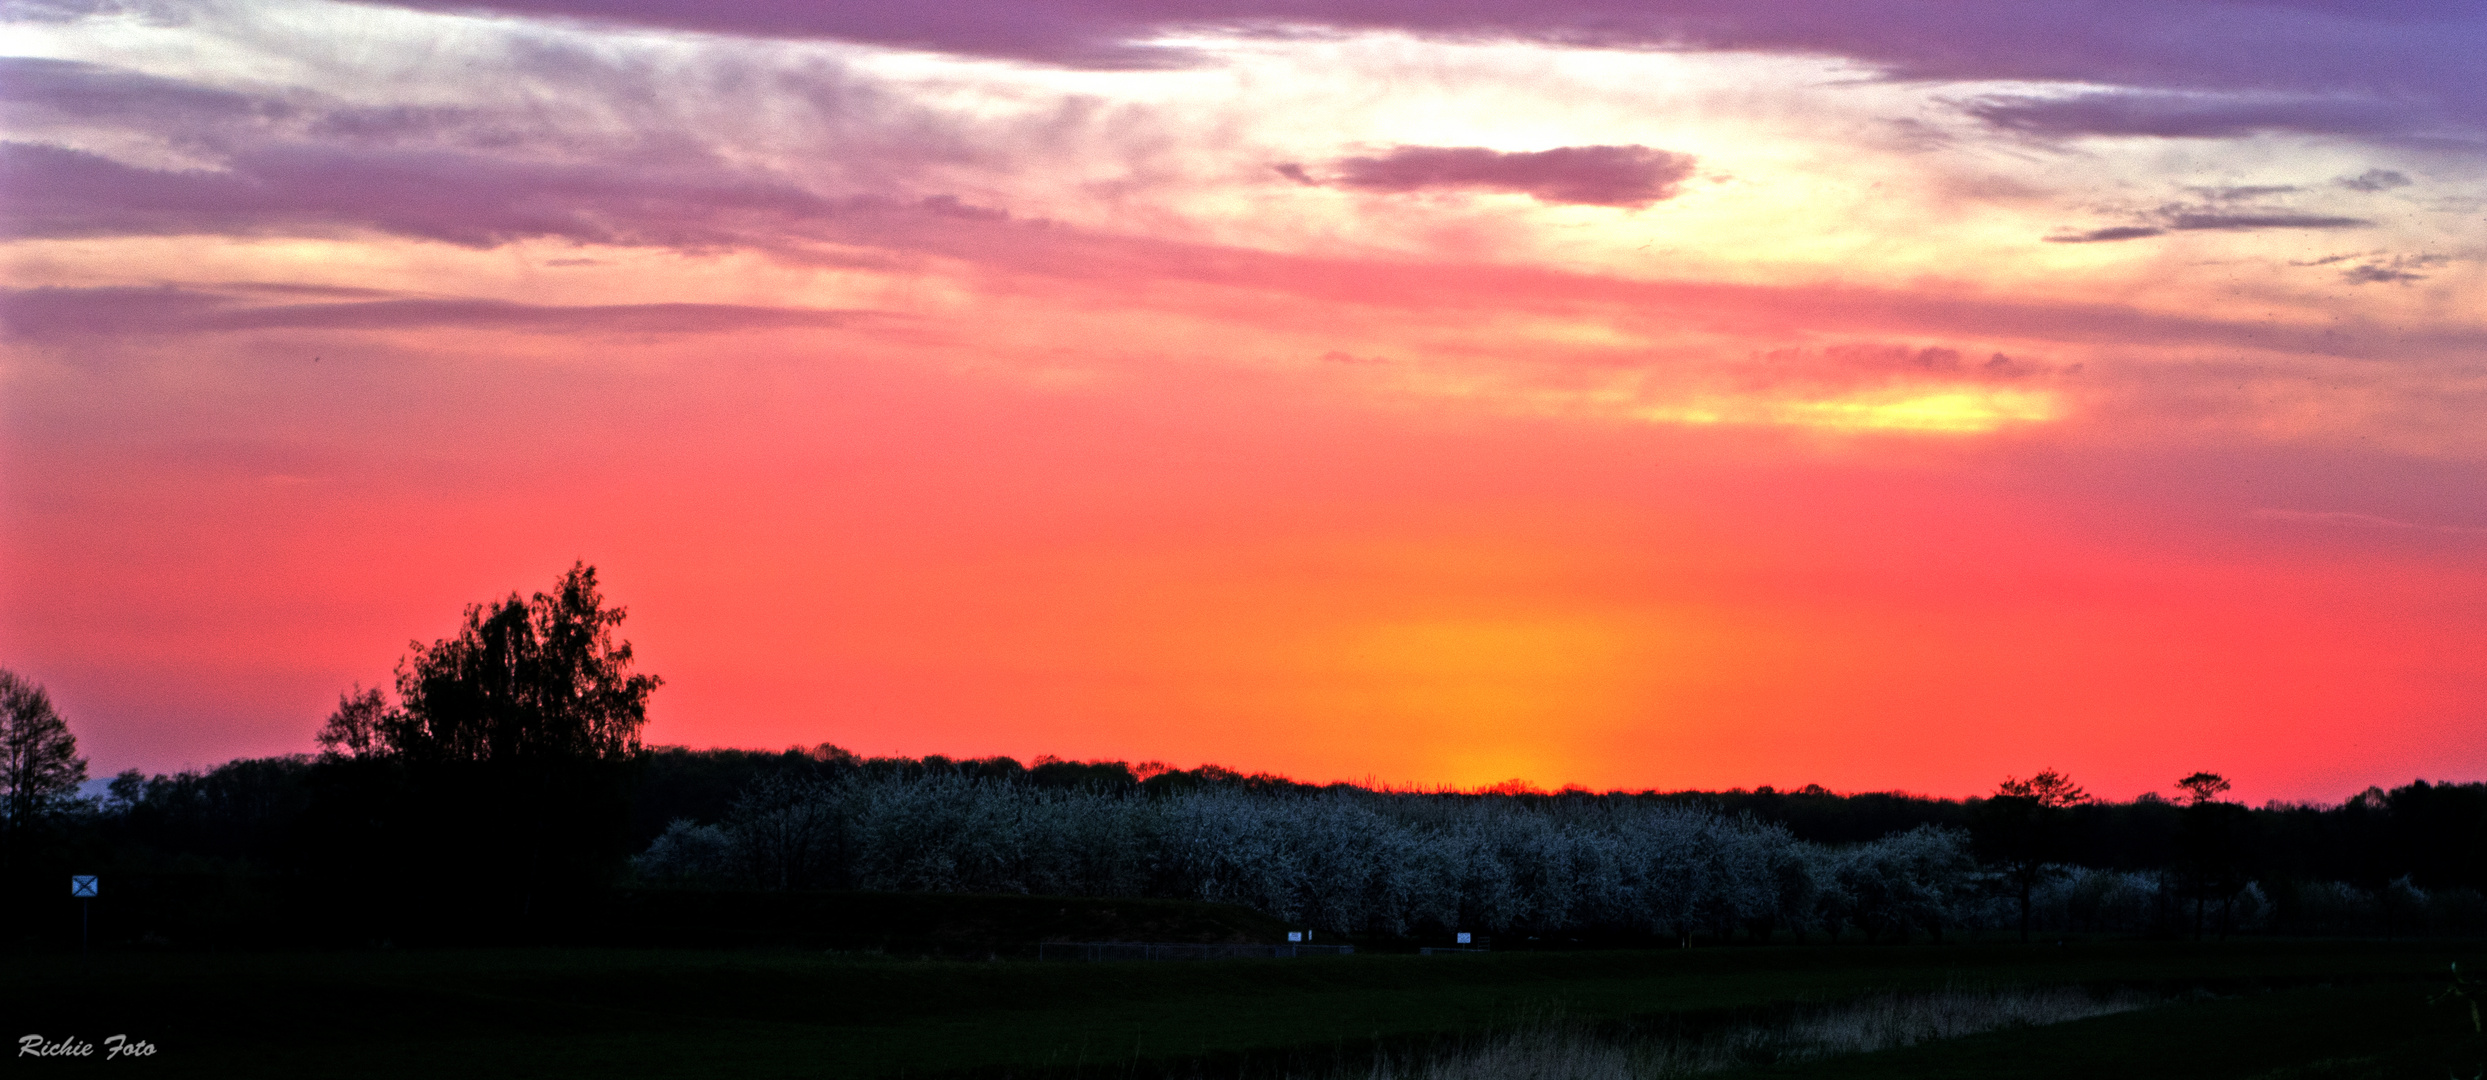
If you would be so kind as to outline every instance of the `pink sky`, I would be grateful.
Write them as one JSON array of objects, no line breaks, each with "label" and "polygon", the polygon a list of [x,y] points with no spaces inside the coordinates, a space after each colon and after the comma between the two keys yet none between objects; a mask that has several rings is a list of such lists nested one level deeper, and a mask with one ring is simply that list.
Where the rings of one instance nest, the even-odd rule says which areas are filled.
[{"label": "pink sky", "polygon": [[2316,799],[2487,770],[2487,132],[2472,5],[2224,4],[1766,5],[696,5],[670,0],[367,4],[278,0],[242,5],[23,8],[1,67],[0,663],[48,686],[101,774],[300,751],[346,686],[383,684],[410,641],[450,634],[465,604],[545,587],[576,558],[595,564],[658,691],[647,736],[656,743],[1203,762],[1324,780],[1649,788],[1805,785],[1966,795],[2049,766],[2120,799],[2211,768],[2251,799]]}]

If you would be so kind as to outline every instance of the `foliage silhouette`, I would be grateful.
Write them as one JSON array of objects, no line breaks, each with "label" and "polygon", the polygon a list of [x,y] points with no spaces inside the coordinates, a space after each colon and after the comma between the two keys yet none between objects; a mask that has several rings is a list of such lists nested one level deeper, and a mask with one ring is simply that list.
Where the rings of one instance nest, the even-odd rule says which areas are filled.
[{"label": "foliage silhouette", "polygon": [[28,847],[52,821],[53,817],[72,799],[86,777],[87,763],[77,752],[77,741],[41,686],[8,669],[0,668],[0,873],[16,870]]},{"label": "foliage silhouette", "polygon": [[2221,904],[2219,935],[2224,939],[2233,927],[2233,897],[2247,882],[2246,850],[2252,826],[2249,812],[2241,805],[2220,801],[2217,797],[2230,789],[2230,782],[2218,774],[2200,770],[2177,781],[2175,786],[2187,796],[2180,836],[2187,890],[2194,901],[2193,936],[2198,939],[2205,935],[2207,905],[2215,897]]},{"label": "foliage silhouette", "polygon": [[461,933],[525,936],[588,903],[608,885],[623,856],[647,699],[663,680],[632,671],[633,649],[615,636],[626,611],[606,605],[593,568],[581,561],[545,592],[467,607],[460,633],[427,646],[415,641],[395,673],[399,704],[392,708],[379,689],[348,690],[316,738],[324,753],[307,784],[312,804],[299,826],[300,862],[345,910],[359,910],[382,924],[458,928]]},{"label": "foliage silhouette", "polygon": [[1996,793],[1978,805],[1973,831],[1981,854],[2000,866],[2017,891],[2020,937],[2025,942],[2030,937],[2032,896],[2036,887],[2064,856],[2072,817],[2070,809],[2088,801],[2088,795],[2068,777],[2050,767],[2026,780],[2009,777],[1999,785]]},{"label": "foliage silhouette", "polygon": [[317,738],[328,754],[358,757],[390,754],[418,762],[614,759],[637,753],[647,697],[663,682],[657,676],[631,673],[633,647],[613,636],[626,611],[604,606],[593,568],[579,561],[553,588],[524,600],[514,593],[498,604],[469,606],[461,634],[426,646],[416,641],[396,674],[401,706],[389,710],[377,689],[348,691]]},{"label": "foliage silhouette", "polygon": [[2177,781],[2175,786],[2186,794],[2190,805],[2198,805],[2213,801],[2232,787],[2231,782],[2218,774],[2205,771],[2198,771]]}]

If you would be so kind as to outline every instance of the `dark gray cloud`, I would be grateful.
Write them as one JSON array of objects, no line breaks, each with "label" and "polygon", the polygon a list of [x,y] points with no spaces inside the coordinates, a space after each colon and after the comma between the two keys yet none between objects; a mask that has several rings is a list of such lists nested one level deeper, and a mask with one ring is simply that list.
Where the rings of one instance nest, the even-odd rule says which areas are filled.
[{"label": "dark gray cloud", "polygon": [[1965,111],[1992,126],[2027,136],[2049,140],[2089,136],[2226,139],[2271,132],[2375,137],[2411,134],[2427,118],[2404,104],[2357,98],[2269,98],[2202,94],[2108,91],[2065,97],[1994,96],[1966,103]]},{"label": "dark gray cloud", "polygon": [[[2091,243],[2142,239],[2183,231],[2217,231],[2236,232],[2299,229],[2331,230],[2370,227],[2374,222],[2352,217],[2245,208],[2185,206],[2180,204],[2164,206],[2146,216],[2143,222],[2087,230],[2062,232],[2042,238],[2054,243]],[[2244,188],[2213,190],[2256,192],[2290,191],[2294,188]]]},{"label": "dark gray cloud", "polygon": [[2338,186],[2351,190],[2371,193],[2394,189],[2411,185],[2413,181],[2405,175],[2397,171],[2375,168],[2366,171],[2355,177],[2342,177],[2334,181]]},{"label": "dark gray cloud", "polygon": [[2167,230],[2156,226],[2114,226],[2079,232],[2053,234],[2042,238],[2049,242],[2072,243],[2110,242],[2145,238],[2164,235]]},{"label": "dark gray cloud", "polygon": [[2205,199],[2215,202],[2227,202],[2242,201],[2298,192],[2302,189],[2294,185],[2241,185],[2237,186],[2195,186],[2184,189]]},{"label": "dark gray cloud", "polygon": [[2168,215],[2165,220],[2166,228],[2172,231],[2253,231],[2283,229],[2343,229],[2369,227],[2374,222],[2352,217],[2286,213],[2243,213],[2187,212]]},{"label": "dark gray cloud", "polygon": [[2357,285],[2372,284],[2409,283],[2424,280],[2429,276],[2420,271],[2444,265],[2452,261],[2447,255],[2423,254],[2383,256],[2343,256],[2323,259],[2300,265],[2321,265],[2361,258],[2366,261],[2342,271],[2342,280]]},{"label": "dark gray cloud", "polygon": [[[1675,196],[1696,165],[1694,157],[1639,145],[1566,147],[1534,152],[1502,152],[1476,147],[1400,146],[1378,156],[1344,158],[1332,164],[1335,174],[1325,182],[1333,186],[1394,193],[1436,189],[1458,189],[1527,194],[1544,203],[1632,207],[1643,207]],[[1286,175],[1307,179],[1300,169]]]},{"label": "dark gray cloud", "polygon": [[2343,273],[2343,279],[2353,284],[2404,283],[2423,280],[2425,275],[2383,266],[2367,265],[2349,269]]},{"label": "dark gray cloud", "polygon": [[[10,338],[42,341],[85,336],[285,329],[380,330],[453,327],[552,333],[688,333],[795,327],[848,326],[874,312],[683,303],[616,305],[537,305],[485,299],[396,297],[370,298],[367,291],[248,286],[228,290],[170,287],[47,288],[0,290],[0,326]],[[305,302],[303,294],[352,294]]]}]

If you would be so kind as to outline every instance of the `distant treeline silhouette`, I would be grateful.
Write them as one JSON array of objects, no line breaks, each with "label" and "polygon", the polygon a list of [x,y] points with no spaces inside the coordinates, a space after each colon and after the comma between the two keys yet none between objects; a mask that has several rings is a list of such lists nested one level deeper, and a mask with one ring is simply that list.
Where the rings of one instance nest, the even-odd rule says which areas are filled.
[{"label": "distant treeline silhouette", "polygon": [[[657,747],[595,768],[522,775],[565,792],[556,807],[504,776],[382,759],[291,757],[238,760],[203,772],[115,778],[109,796],[70,815],[64,835],[80,864],[138,877],[217,878],[206,901],[237,905],[256,893],[317,897],[328,928],[521,925],[527,883],[555,910],[611,886],[745,890],[868,890],[1158,897],[1241,903],[1298,924],[1341,933],[1420,937],[1462,928],[1516,941],[1923,940],[1963,929],[2008,930],[2018,925],[2018,897],[1979,810],[1996,800],[1821,791],[1469,793],[1371,790],[1205,767],[1189,770],[1100,762],[863,758],[828,746],[780,753]],[[2040,932],[2409,934],[2487,931],[2478,846],[2487,784],[2417,784],[2324,806],[2231,807],[2226,847],[2206,854],[2187,829],[2194,807],[2160,799],[2070,806],[2060,859],[2046,863],[2032,890],[2032,923]]]},{"label": "distant treeline silhouette", "polygon": [[2487,784],[2413,784],[2328,805],[2245,806],[2224,800],[2229,781],[2206,771],[2177,779],[2178,800],[2095,801],[2053,769],[1964,800],[1832,791],[1542,792],[1515,784],[1477,792],[1380,790],[1226,770],[1103,761],[859,757],[830,745],[779,752],[642,747],[645,700],[662,682],[638,673],[590,566],[578,563],[548,591],[470,607],[457,636],[412,647],[395,674],[396,702],[379,690],[350,689],[318,736],[321,754],[249,759],[172,775],[119,774],[99,800],[77,795],[86,762],[40,686],[0,669],[0,861],[10,933],[72,924],[61,880],[72,871],[109,877],[107,912],[161,940],[466,940],[575,934],[621,890],[710,897],[667,910],[717,910],[726,894],[848,890],[1089,896],[1234,903],[1320,931],[1404,939],[1466,931],[1543,943],[1937,939],[1960,929],[2207,936],[2231,933],[2417,934],[2487,932]]},{"label": "distant treeline silhouette", "polygon": [[[1107,762],[868,759],[826,746],[778,755],[663,749],[651,754],[652,773],[700,774],[707,791],[675,781],[672,799],[643,802],[633,835],[649,837],[658,814],[671,817],[632,864],[645,881],[767,888],[843,888],[1152,895],[1232,901],[1335,931],[1403,934],[1455,928],[1546,936],[1860,934],[1870,939],[2015,926],[2020,910],[2012,876],[2013,796],[1949,800],[1890,793],[1843,795],[1820,789],[1711,792],[1415,792],[1301,784],[1276,776]],[[2487,785],[2422,783],[2368,792],[2337,806],[2085,801],[2051,808],[2029,893],[2035,929],[2173,934],[2473,932],[2487,927],[2478,839],[2487,822]]]}]

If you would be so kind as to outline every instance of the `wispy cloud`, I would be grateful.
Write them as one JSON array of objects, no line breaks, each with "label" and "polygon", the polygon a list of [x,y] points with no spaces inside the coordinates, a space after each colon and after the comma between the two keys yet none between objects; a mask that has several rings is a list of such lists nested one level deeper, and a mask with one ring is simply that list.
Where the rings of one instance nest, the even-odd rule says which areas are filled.
[{"label": "wispy cloud", "polygon": [[2337,186],[2355,191],[2373,193],[2409,186],[2414,183],[2408,176],[2397,171],[2378,168],[2373,168],[2353,177],[2342,177],[2333,181]]},{"label": "wispy cloud", "polygon": [[[2143,220],[2130,224],[2055,233],[2043,238],[2053,243],[2093,243],[2143,239],[2175,232],[2254,232],[2272,230],[2336,230],[2366,228],[2375,223],[2367,219],[2331,214],[2304,213],[2278,209],[2232,207],[2226,204],[2233,198],[2248,198],[2296,190],[2285,187],[2220,189],[2213,206],[2166,205],[2140,216]],[[2232,197],[2226,192],[2243,192]]]},{"label": "wispy cloud", "polygon": [[1964,104],[1966,113],[1996,128],[2042,139],[2089,137],[2141,137],[2195,139],[2229,139],[2276,131],[2306,134],[2375,136],[2407,132],[2416,119],[2407,107],[2387,101],[2344,97],[2283,97],[2118,90],[2054,97],[1997,94]]},{"label": "wispy cloud", "polygon": [[2189,186],[2186,190],[2208,201],[2222,203],[2258,199],[2294,193],[2303,190],[2297,185],[2233,185],[2229,186]]},{"label": "wispy cloud", "polygon": [[2353,284],[2405,283],[2423,280],[2424,275],[2384,266],[2367,265],[2352,268],[2344,272],[2342,276],[2347,281]]},{"label": "wispy cloud", "polygon": [[[1383,30],[1466,39],[1500,38],[1604,47],[1768,51],[1852,57],[1909,78],[2069,81],[2186,90],[2208,87],[2329,92],[2348,86],[2409,102],[2478,100],[2473,53],[2487,20],[2475,5],[2445,3],[2348,4],[2327,2],[2182,0],[2101,10],[2097,4],[2010,0],[1967,6],[1930,0],[1800,0],[1768,4],[1714,0],[1486,0],[1457,4],[1410,4],[1389,0],[1109,0],[1071,5],[968,0],[926,4],[720,4],[691,0],[388,0],[407,7],[584,19],[738,35],[823,38],[1096,68],[1149,68],[1200,62],[1200,55],[1164,41],[1168,34]],[[2309,118],[2288,108],[2259,116],[2103,120],[2114,126],[2199,134],[2207,128],[2304,130],[2387,121],[2363,106],[2356,117]],[[2063,114],[2041,126],[2079,122]]]},{"label": "wispy cloud", "polygon": [[2147,238],[2163,235],[2169,230],[2160,226],[2142,225],[2104,227],[2090,230],[2052,234],[2043,238],[2047,241],[2057,243],[2084,243],[2107,242]]},{"label": "wispy cloud", "polygon": [[2183,214],[2170,216],[2163,224],[2114,226],[2084,231],[2052,234],[2042,239],[2056,243],[2092,243],[2150,238],[2180,231],[2217,231],[2234,232],[2295,229],[2331,230],[2369,227],[2374,223],[2365,219],[2326,215],[2282,214]]},{"label": "wispy cloud", "polygon": [[2302,229],[2331,230],[2369,227],[2374,223],[2365,219],[2335,215],[2280,213],[2179,212],[2166,215],[2166,228],[2175,231],[2252,231],[2278,229]]},{"label": "wispy cloud", "polygon": [[96,335],[163,334],[280,329],[379,330],[467,328],[540,333],[708,333],[758,329],[849,326],[878,312],[692,303],[601,305],[546,305],[473,298],[401,297],[337,299],[320,302],[270,303],[271,295],[306,291],[261,287],[225,291],[171,287],[38,288],[0,291],[0,329],[20,340],[57,340]]},{"label": "wispy cloud", "polygon": [[2342,278],[2352,284],[2373,284],[2410,283],[2426,279],[2429,275],[2419,272],[2447,265],[2452,261],[2450,257],[2437,254],[2417,254],[2376,258],[2343,271]]},{"label": "wispy cloud", "polygon": [[2477,527],[2421,523],[2359,512],[2333,511],[2310,511],[2276,508],[2257,508],[2251,514],[2256,519],[2300,524],[2365,529],[2432,533],[2472,536],[2487,536],[2487,527]]},{"label": "wispy cloud", "polygon": [[[1693,156],[1637,145],[1564,147],[1534,152],[1501,152],[1479,147],[1400,146],[1375,156],[1347,157],[1332,164],[1334,175],[1321,183],[1388,194],[1447,189],[1525,194],[1545,203],[1639,208],[1674,197],[1697,165]],[[1301,181],[1314,182],[1299,166],[1280,166],[1282,172]]]}]

